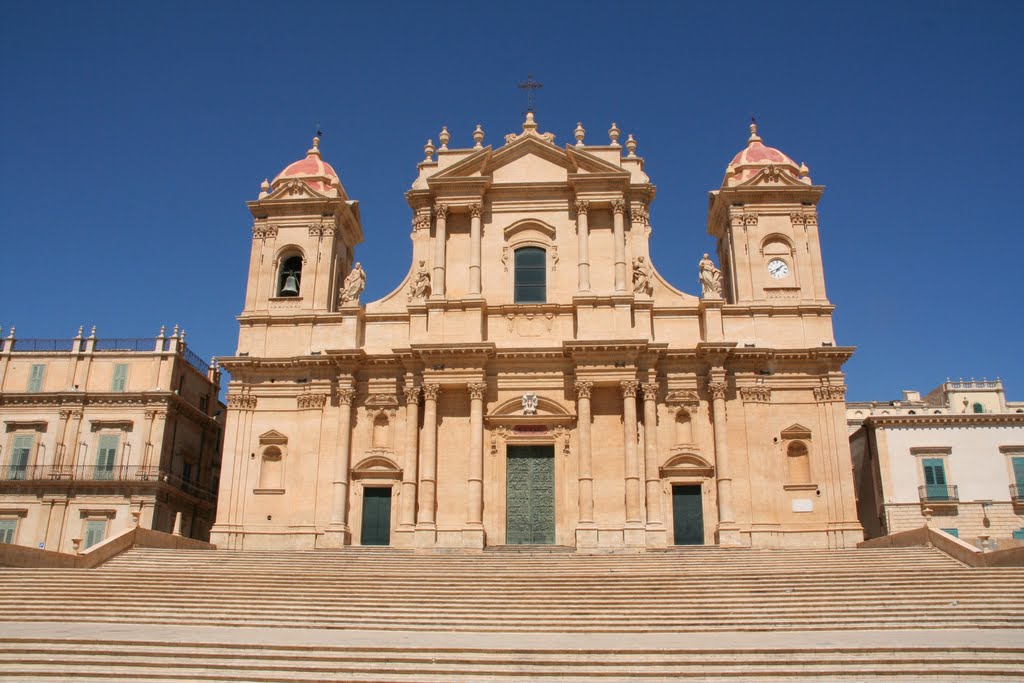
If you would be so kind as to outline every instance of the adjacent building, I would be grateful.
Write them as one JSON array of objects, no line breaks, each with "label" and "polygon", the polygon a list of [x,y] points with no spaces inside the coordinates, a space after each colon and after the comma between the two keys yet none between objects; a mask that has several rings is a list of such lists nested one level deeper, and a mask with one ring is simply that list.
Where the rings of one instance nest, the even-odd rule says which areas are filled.
[{"label": "adjacent building", "polygon": [[[510,544],[556,544],[581,548],[661,547],[672,543],[770,547],[850,547],[864,538],[857,517],[845,420],[843,365],[854,349],[836,344],[820,249],[817,205],[824,188],[812,183],[807,167],[763,143],[755,126],[709,198],[707,225],[715,256],[670,252],[659,257],[693,262],[693,281],[672,285],[658,273],[649,246],[655,190],[633,138],[612,125],[604,141],[590,141],[582,124],[564,147],[540,128],[531,111],[522,126],[491,147],[479,125],[467,146],[455,148],[445,128],[436,148],[429,140],[406,198],[411,211],[412,260],[406,278],[381,300],[361,303],[367,277],[355,254],[365,235],[359,209],[315,141],[304,157],[283,169],[250,203],[253,241],[237,353],[219,360],[231,374],[219,509],[211,539],[223,548],[314,548],[349,544],[468,548]],[[365,234],[376,241],[399,238],[382,225]]]},{"label": "adjacent building", "polygon": [[71,339],[17,339],[14,327],[0,342],[0,423],[3,427],[0,449],[0,541],[65,552],[86,548],[135,524],[165,532],[178,531],[191,538],[207,539],[214,519],[225,407],[218,399],[221,372],[191,351],[177,325],[171,334],[139,339],[115,339],[79,334]]},{"label": "adjacent building", "polygon": [[923,397],[917,391],[904,391],[902,399],[886,402],[850,402],[846,408],[858,493],[858,512],[868,538],[924,526],[926,522],[979,546],[984,539],[1024,538],[1024,402],[1007,401],[1001,380],[961,380],[948,380]]}]

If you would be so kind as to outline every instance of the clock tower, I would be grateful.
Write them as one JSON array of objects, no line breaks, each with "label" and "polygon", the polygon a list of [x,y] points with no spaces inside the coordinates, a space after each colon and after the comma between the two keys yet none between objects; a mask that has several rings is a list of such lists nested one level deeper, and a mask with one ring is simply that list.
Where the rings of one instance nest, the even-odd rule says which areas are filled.
[{"label": "clock tower", "polygon": [[796,163],[779,150],[765,146],[757,133],[757,126],[752,122],[747,146],[735,156],[727,167],[721,188],[710,193],[708,232],[717,239],[717,253],[723,274],[723,297],[731,304],[759,302],[778,304],[818,302],[827,305],[818,232],[816,207],[824,188],[812,184],[807,167]]}]

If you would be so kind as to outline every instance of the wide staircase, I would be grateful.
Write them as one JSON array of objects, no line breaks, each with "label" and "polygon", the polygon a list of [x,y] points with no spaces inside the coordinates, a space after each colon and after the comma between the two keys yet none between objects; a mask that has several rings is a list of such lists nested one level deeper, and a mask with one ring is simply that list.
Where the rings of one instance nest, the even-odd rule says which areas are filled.
[{"label": "wide staircase", "polygon": [[384,548],[351,548],[338,551],[197,551],[133,549],[97,569],[0,569],[0,680],[239,681],[540,681],[713,680],[717,681],[876,680],[1024,680],[1024,568],[970,569],[931,548],[783,551],[689,548],[634,554],[582,554],[534,549],[477,553],[427,553]]}]

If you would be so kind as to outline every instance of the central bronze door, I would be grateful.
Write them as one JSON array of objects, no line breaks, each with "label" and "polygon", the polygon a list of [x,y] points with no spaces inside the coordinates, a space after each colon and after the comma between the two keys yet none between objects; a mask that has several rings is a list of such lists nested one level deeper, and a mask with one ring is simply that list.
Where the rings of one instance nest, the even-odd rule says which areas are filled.
[{"label": "central bronze door", "polygon": [[529,446],[507,446],[506,544],[553,544],[555,539],[554,462],[554,445],[533,445]]}]

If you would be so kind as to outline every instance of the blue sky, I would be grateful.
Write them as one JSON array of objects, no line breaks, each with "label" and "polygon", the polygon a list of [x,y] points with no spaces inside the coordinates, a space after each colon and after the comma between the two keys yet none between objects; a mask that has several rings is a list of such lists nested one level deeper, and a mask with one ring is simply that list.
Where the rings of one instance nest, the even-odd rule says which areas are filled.
[{"label": "blue sky", "polygon": [[212,3],[9,3],[0,26],[0,170],[4,267],[0,325],[17,325],[19,337],[70,337],[79,325],[97,325],[99,336],[151,336],[164,324],[182,323],[194,350],[205,356],[234,353],[251,237],[246,201],[256,197],[260,182],[304,154],[319,119],[325,158],[337,169],[349,195],[360,200],[366,240],[356,253],[369,275],[366,302],[392,291],[408,269],[410,211],[404,199],[425,141],[447,124],[455,146],[469,146],[477,122],[493,145],[519,128],[526,102],[515,86],[531,72],[545,84],[536,101],[537,119],[563,145],[581,120],[591,139],[604,139],[612,121],[636,137],[659,196],[651,207],[655,266],[671,283],[694,293],[696,259],[714,246],[705,231],[707,191],[719,186],[726,163],[745,143],[749,116],[756,113],[765,142],[808,164],[814,181],[827,187],[820,209],[820,230],[838,343],[859,347],[847,370],[851,400],[896,398],[902,388],[930,389],[949,376],[1003,377],[1012,398],[1024,399],[1021,263],[1024,223],[1018,204],[1024,133],[1024,3],[879,2],[831,3],[392,2]]}]

